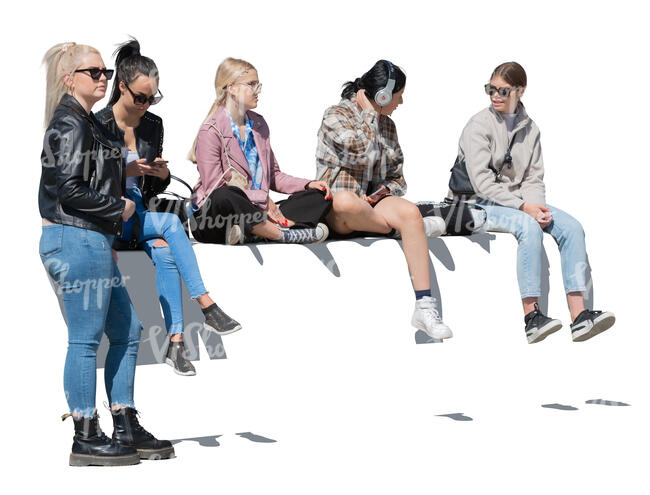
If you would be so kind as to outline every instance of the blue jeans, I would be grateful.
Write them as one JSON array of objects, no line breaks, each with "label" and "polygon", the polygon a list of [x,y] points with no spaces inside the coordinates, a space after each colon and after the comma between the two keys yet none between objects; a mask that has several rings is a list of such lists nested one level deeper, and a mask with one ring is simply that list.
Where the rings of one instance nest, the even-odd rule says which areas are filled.
[{"label": "blue jeans", "polygon": [[105,386],[110,405],[134,406],[133,398],[135,369],[142,325],[136,315],[118,268],[112,257],[111,250],[113,237],[91,230],[58,224],[43,226],[39,247],[40,258],[62,297],[68,332],[68,347],[64,371],[64,389],[70,412],[80,414],[85,417],[91,417],[95,410],[96,380],[96,355],[103,332],[107,335],[110,345],[105,364]]},{"label": "blue jeans", "polygon": [[[181,277],[185,283],[192,298],[196,298],[201,295],[207,293],[203,283],[195,254],[178,216],[172,213],[149,212],[144,205],[141,194],[140,189],[129,189],[126,195],[136,203],[136,211],[140,225],[138,241],[152,261],[156,271],[156,280],[159,298],[165,319],[166,328],[169,334],[183,333],[184,325],[183,318]],[[160,238],[165,240],[169,246],[158,247],[153,244]]]},{"label": "blue jeans", "polygon": [[586,288],[586,278],[587,260],[584,231],[580,223],[574,218],[560,209],[547,205],[553,218],[551,224],[544,229],[529,215],[520,210],[486,202],[477,203],[486,210],[487,220],[482,231],[513,233],[518,242],[517,259],[517,275],[521,297],[541,297],[541,269],[544,231],[549,234],[557,241],[560,252],[564,288],[566,293],[575,292],[584,292]]},{"label": "blue jeans", "polygon": [[153,246],[157,239],[151,239],[143,242],[141,246],[151,259],[154,265],[156,274],[156,283],[160,302],[163,312],[167,333],[171,335],[179,334],[184,332],[181,278],[170,246]]}]

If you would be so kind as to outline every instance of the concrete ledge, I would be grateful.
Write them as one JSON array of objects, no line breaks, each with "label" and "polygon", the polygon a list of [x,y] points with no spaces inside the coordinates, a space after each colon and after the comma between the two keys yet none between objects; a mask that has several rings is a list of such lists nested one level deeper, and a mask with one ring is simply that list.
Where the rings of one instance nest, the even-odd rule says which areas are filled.
[{"label": "concrete ledge", "polygon": [[[410,285],[400,240],[367,237],[347,240],[334,240],[314,245],[253,244],[230,246],[193,243],[205,284],[216,302],[243,325],[242,333],[249,327],[247,320],[256,319],[277,336],[273,339],[284,345],[293,345],[282,341],[282,321],[287,319],[287,313],[271,314],[262,320],[257,312],[275,312],[274,298],[290,309],[293,301],[306,311],[332,318],[335,325],[346,325],[346,318],[340,316],[360,306],[371,315],[379,311],[398,311],[405,316],[397,320],[405,328],[410,321]],[[454,324],[454,315],[462,312],[465,319],[472,317],[473,298],[489,299],[490,303],[511,313],[519,309],[516,275],[516,240],[508,234],[478,234],[465,237],[443,237],[429,240],[431,282],[432,296],[439,300],[445,321],[455,332],[464,331]],[[167,340],[163,316],[158,300],[154,267],[144,251],[120,251],[118,264],[137,313],[144,326],[137,364],[152,364],[164,362]],[[192,301],[183,283],[183,306],[186,346],[192,361],[200,358],[200,340],[210,359],[227,359],[226,345],[221,338],[203,329],[203,316],[197,303]],[[543,296],[539,299],[542,310],[548,313],[550,278],[548,258],[545,253],[542,266]],[[376,302],[372,295],[378,290],[386,291],[388,286],[396,301],[390,307]],[[422,331],[412,333],[416,345],[436,342]],[[98,366],[102,368],[109,343],[104,335],[98,354]],[[342,295],[343,291],[350,292],[332,308],[328,294]],[[448,319],[444,314],[445,306],[454,306],[453,315]],[[545,242],[550,242],[559,258],[553,239],[545,235]],[[594,300],[590,282],[587,302]],[[382,322],[369,316],[368,324],[373,325]],[[559,262],[554,276],[560,277]],[[481,315],[476,315],[476,324],[480,324]]]}]

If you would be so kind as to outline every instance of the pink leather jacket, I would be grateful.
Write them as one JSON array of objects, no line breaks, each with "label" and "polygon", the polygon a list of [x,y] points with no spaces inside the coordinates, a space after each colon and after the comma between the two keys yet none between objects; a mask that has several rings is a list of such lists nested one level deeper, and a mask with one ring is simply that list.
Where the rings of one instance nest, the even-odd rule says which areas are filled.
[{"label": "pink leather jacket", "polygon": [[[223,155],[224,147],[231,166],[247,178],[249,188],[252,182],[250,170],[237,138],[233,135],[228,112],[224,106],[220,106],[209,120],[199,130],[195,151],[200,179],[194,189],[193,202],[200,207],[210,193],[218,187],[224,186],[232,174],[228,170],[228,161]],[[286,194],[290,194],[303,190],[311,180],[293,177],[280,171],[270,144],[269,129],[263,117],[249,110],[247,114],[253,125],[253,135],[263,170],[262,184],[259,190],[244,190],[251,202],[264,211],[267,207],[267,202],[270,190]],[[223,140],[217,131],[221,131]]]}]

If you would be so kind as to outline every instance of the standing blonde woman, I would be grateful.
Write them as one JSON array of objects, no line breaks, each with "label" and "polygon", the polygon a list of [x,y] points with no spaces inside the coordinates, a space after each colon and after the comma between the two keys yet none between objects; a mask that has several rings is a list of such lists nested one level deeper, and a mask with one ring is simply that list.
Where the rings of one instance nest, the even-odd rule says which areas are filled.
[{"label": "standing blonde woman", "polygon": [[111,251],[112,241],[135,210],[134,202],[122,196],[125,168],[120,146],[109,138],[91,111],[94,104],[103,98],[113,71],[107,69],[98,51],[90,46],[65,43],[52,46],[43,59],[47,67],[46,130],[41,158],[42,170],[39,192],[39,208],[43,224],[39,250],[42,261],[62,297],[68,331],[68,348],[64,371],[64,388],[70,411],[62,419],[72,416],[75,432],[70,459],[71,466],[137,464],[141,458],[169,458],[175,452],[170,442],[158,440],[140,426],[135,415],[109,438],[100,429],[95,404],[96,382],[96,354],[103,332],[107,335],[110,345],[105,364],[105,384],[112,415],[121,415],[126,408],[135,409],[133,398],[136,361],[142,326],[136,315]]},{"label": "standing blonde woman", "polygon": [[[293,177],[281,171],[270,144],[268,125],[261,115],[252,111],[257,105],[261,87],[255,67],[244,60],[227,58],[218,67],[215,80],[216,99],[199,131],[189,157],[197,166],[201,178],[194,190],[193,202],[197,210],[192,217],[191,226],[194,237],[200,242],[233,244],[256,237],[286,243],[314,243],[323,241],[328,236],[328,227],[321,222],[331,207],[330,190],[324,182]],[[286,200],[274,204],[269,196],[270,190],[292,195]]]}]

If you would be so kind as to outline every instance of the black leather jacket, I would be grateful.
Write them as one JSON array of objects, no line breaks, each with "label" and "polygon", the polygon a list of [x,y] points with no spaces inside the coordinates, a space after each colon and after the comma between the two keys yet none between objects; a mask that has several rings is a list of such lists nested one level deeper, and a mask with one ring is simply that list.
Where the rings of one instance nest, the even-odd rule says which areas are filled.
[{"label": "black leather jacket", "polygon": [[41,217],[55,223],[89,229],[108,234],[120,235],[122,224],[122,214],[126,203],[121,199],[125,186],[125,170],[121,146],[114,141],[92,113],[88,114],[73,96],[64,94],[46,131],[41,158],[42,172],[39,190],[39,208]]},{"label": "black leather jacket", "polygon": [[[162,156],[163,146],[163,123],[161,118],[149,112],[145,112],[138,127],[134,130],[136,141],[136,147],[139,158],[146,158],[148,163]],[[153,176],[145,175],[140,188],[143,196],[144,204],[148,205],[151,199],[165,190],[170,182],[170,175],[164,180]],[[96,113],[97,119],[120,141],[122,146],[124,146],[124,132],[118,127],[113,113],[112,106],[108,106]]]}]

